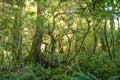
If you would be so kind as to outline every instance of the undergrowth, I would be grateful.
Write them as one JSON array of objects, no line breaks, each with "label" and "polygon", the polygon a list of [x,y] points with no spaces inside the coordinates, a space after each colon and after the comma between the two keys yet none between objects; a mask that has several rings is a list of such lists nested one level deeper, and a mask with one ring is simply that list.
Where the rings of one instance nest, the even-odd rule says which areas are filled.
[{"label": "undergrowth", "polygon": [[[1,67],[0,80],[120,80],[120,67],[119,69],[120,63],[119,65],[120,61],[118,57],[115,61],[110,61],[106,54],[105,53],[101,53],[98,57],[98,55],[91,56],[91,58],[87,58],[85,54],[82,54],[80,58],[79,56],[75,61],[70,64],[67,64],[59,63],[59,65],[53,68],[54,67],[48,66],[47,68],[42,66],[43,65],[37,64],[22,65],[24,66],[21,68],[19,68],[19,64],[17,69],[4,69],[4,71],[1,65]],[[15,68],[17,67],[12,67]]]}]

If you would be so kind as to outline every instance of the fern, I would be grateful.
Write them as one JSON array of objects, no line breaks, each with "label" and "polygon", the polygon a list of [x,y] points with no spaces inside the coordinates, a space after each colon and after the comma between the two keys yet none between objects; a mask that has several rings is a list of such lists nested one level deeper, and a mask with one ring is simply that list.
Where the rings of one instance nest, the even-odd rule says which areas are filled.
[{"label": "fern", "polygon": [[97,77],[92,74],[88,72],[87,74],[91,79],[95,80],[99,80]]},{"label": "fern", "polygon": [[16,79],[19,80],[36,80],[37,79],[36,75],[32,72],[27,72],[25,73]]},{"label": "fern", "polygon": [[113,76],[108,79],[109,80],[120,80],[120,76]]},{"label": "fern", "polygon": [[58,74],[60,75],[53,75],[53,77],[49,80],[74,80],[74,77],[62,75],[63,74]]}]

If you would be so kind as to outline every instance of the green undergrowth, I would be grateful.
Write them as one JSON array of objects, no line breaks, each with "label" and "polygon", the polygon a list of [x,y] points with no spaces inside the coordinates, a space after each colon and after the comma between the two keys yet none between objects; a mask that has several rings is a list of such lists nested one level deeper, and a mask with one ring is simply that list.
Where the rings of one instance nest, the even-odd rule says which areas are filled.
[{"label": "green undergrowth", "polygon": [[[72,65],[61,65],[61,66],[55,68],[51,68],[52,67],[44,68],[42,66],[38,64],[30,65],[29,66],[25,66],[24,69],[21,70],[21,71],[12,72],[12,71],[4,72],[1,74],[1,79],[0,80],[120,80],[120,75],[118,74],[112,76],[111,74],[109,74],[108,72],[105,72],[105,70],[102,70],[102,68],[101,68],[101,71],[98,70],[98,73],[96,72],[96,69],[93,70],[93,72],[92,72],[92,67],[91,70],[89,70],[87,71],[87,68],[84,68],[84,69],[81,68],[82,67],[76,64],[72,64]],[[108,67],[108,69],[111,68],[111,71],[112,71],[112,68],[111,67]],[[84,70],[85,71],[84,69],[86,69],[86,72],[81,71]],[[91,66],[88,69],[90,69]],[[105,67],[104,69],[106,69]],[[109,77],[108,79],[107,77]],[[104,71],[102,72],[102,71]],[[94,66],[94,65],[93,65]],[[96,77],[97,76],[97,77]]]},{"label": "green undergrowth", "polygon": [[[76,58],[71,64],[64,63],[60,63],[59,61],[59,65],[55,67],[48,66],[47,68],[42,66],[39,64],[31,64],[23,65],[21,68],[20,65],[17,65],[17,67],[13,66],[9,68],[9,67],[6,69],[5,70],[3,66],[1,66],[0,76],[0,80],[120,80],[120,59],[119,57],[113,60],[110,60],[106,54],[107,53],[102,52],[102,53],[94,55],[90,57],[87,57],[86,54],[81,54],[80,57]],[[62,57],[61,60],[62,62]],[[52,63],[51,61],[50,63]]]}]

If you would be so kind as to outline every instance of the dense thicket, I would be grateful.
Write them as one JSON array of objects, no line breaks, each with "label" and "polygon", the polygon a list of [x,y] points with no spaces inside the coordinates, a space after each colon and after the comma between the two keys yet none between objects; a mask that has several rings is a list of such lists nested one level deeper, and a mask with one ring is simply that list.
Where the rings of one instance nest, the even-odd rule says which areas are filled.
[{"label": "dense thicket", "polygon": [[29,80],[27,79],[34,80],[100,80],[105,80],[109,78],[109,80],[119,80],[120,78],[120,20],[120,0],[1,0],[0,3],[0,80]]}]

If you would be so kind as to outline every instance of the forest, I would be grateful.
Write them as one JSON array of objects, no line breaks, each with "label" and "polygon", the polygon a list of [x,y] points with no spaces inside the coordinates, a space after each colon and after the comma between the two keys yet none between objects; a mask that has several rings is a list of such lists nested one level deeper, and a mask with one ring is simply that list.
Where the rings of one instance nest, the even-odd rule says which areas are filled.
[{"label": "forest", "polygon": [[120,80],[120,0],[0,0],[0,80]]}]

